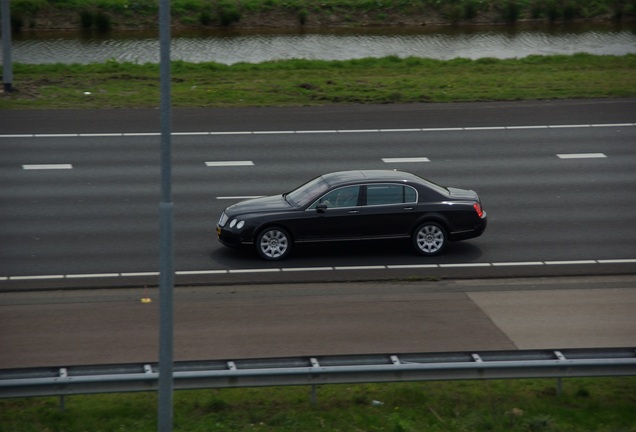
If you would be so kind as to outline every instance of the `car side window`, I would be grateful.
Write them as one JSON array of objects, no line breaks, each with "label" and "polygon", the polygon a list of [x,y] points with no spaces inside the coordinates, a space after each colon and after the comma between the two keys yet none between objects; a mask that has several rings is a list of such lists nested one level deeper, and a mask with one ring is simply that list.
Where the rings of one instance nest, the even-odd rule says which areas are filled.
[{"label": "car side window", "polygon": [[417,200],[417,194],[414,188],[405,185],[383,184],[376,185],[367,185],[367,206],[378,205],[384,205],[410,203],[415,203]]},{"label": "car side window", "polygon": [[336,189],[326,194],[308,208],[313,209],[319,204],[326,204],[328,208],[335,208],[352,207],[357,206],[358,200],[360,193],[360,186],[350,186]]},{"label": "car side window", "polygon": [[409,186],[404,186],[404,196],[405,198],[404,203],[417,203],[417,191],[413,188]]}]

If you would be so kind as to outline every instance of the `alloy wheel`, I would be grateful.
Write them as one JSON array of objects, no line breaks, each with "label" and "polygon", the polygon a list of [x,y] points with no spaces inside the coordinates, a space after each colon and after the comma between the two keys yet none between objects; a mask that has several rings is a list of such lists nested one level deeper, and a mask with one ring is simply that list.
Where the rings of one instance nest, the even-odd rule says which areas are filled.
[{"label": "alloy wheel", "polygon": [[428,223],[421,226],[417,231],[414,240],[415,245],[419,252],[425,255],[434,255],[439,253],[444,248],[446,241],[446,236],[442,227],[433,223]]},{"label": "alloy wheel", "polygon": [[284,230],[275,228],[265,230],[259,237],[258,244],[258,252],[264,259],[271,260],[277,260],[282,259],[289,253],[291,245],[288,234]]}]

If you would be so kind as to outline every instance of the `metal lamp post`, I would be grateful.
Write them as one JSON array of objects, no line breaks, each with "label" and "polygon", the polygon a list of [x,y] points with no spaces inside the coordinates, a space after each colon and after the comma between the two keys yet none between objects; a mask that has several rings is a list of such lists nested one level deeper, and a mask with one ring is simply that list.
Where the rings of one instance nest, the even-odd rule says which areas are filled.
[{"label": "metal lamp post", "polygon": [[160,0],[160,61],[161,103],[160,107],[161,115],[161,192],[160,215],[160,330],[159,373],[158,432],[172,432],[173,414],[173,289],[174,281],[173,258],[173,207],[171,185],[171,71],[170,48],[171,41],[170,24],[170,0]]}]

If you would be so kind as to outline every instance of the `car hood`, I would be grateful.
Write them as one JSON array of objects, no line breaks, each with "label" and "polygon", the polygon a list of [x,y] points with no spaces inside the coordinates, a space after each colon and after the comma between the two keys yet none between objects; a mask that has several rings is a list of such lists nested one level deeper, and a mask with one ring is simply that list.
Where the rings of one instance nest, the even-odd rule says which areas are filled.
[{"label": "car hood", "polygon": [[225,212],[228,216],[232,216],[240,214],[245,214],[257,212],[262,212],[283,211],[291,209],[292,207],[286,200],[283,195],[277,195],[273,196],[261,197],[240,202],[228,207]]},{"label": "car hood", "polygon": [[447,187],[449,194],[452,198],[461,199],[473,200],[478,201],[479,199],[478,195],[475,191],[471,190],[457,188],[451,187]]}]

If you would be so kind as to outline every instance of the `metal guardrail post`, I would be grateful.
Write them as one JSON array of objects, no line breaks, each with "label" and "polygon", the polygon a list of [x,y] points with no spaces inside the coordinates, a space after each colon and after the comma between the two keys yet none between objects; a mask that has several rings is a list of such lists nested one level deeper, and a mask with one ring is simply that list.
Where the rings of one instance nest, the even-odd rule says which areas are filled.
[{"label": "metal guardrail post", "polygon": [[[312,383],[311,388],[311,393],[310,402],[312,406],[315,406],[317,402],[317,385]],[[320,368],[320,364],[316,357],[312,357],[309,359],[312,368]]]},{"label": "metal guardrail post", "polygon": [[[562,377],[558,377],[557,380],[556,388],[556,392],[557,396],[561,396],[562,394],[563,388]],[[566,359],[567,358],[563,355],[561,351],[555,350],[554,353],[557,359],[565,361]]]}]

